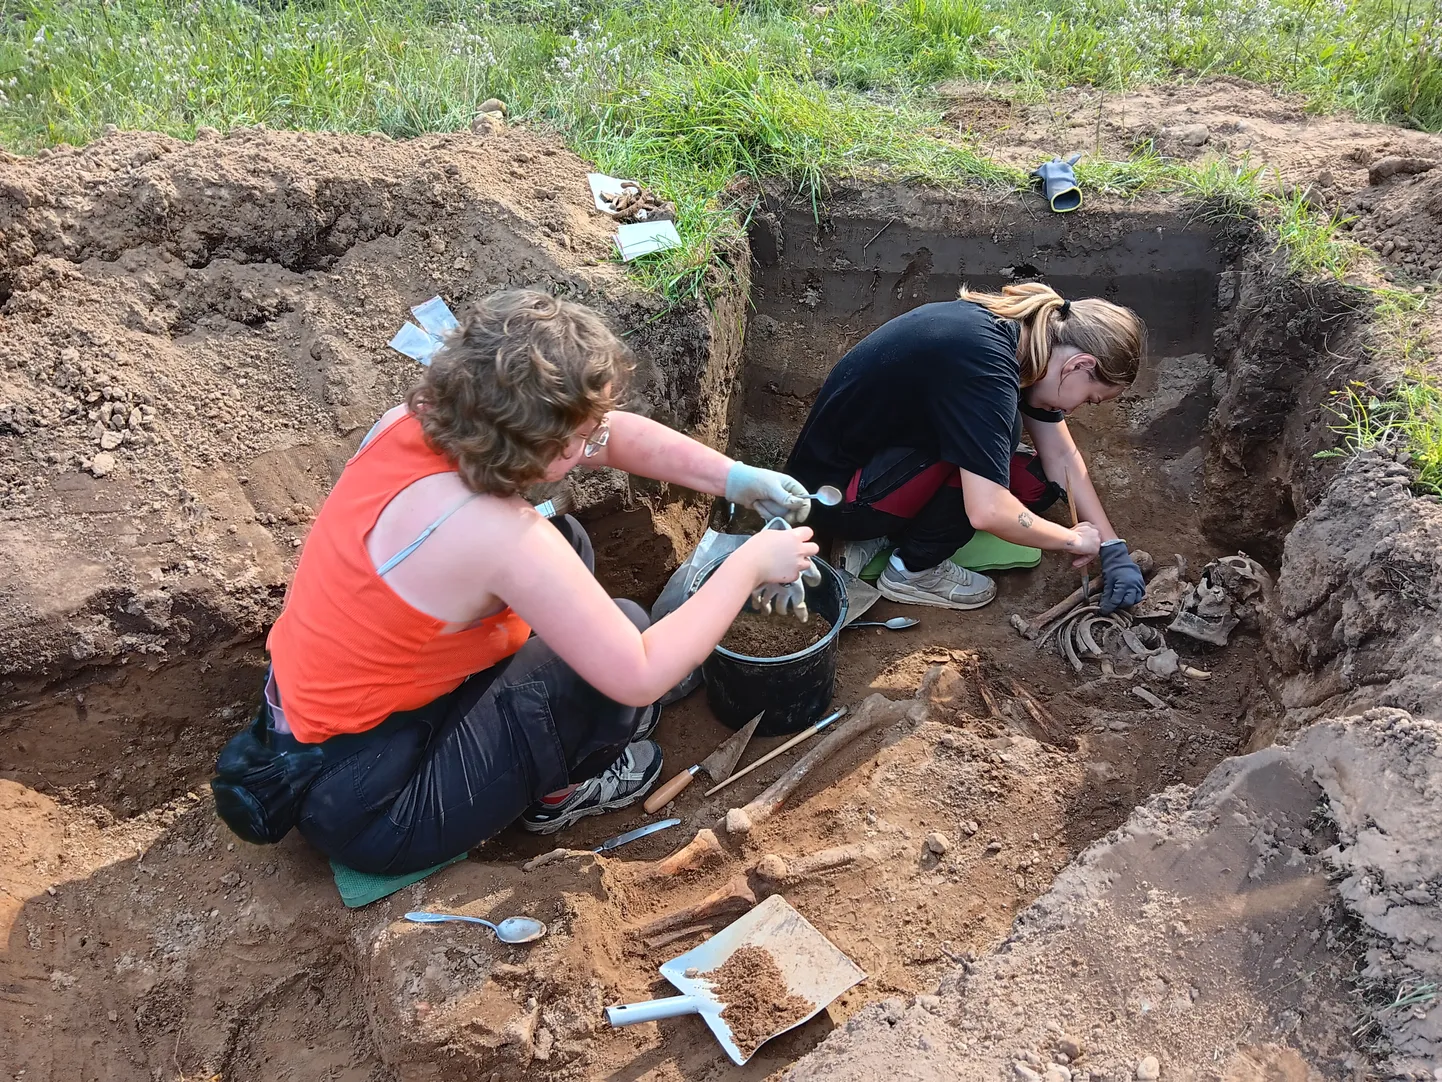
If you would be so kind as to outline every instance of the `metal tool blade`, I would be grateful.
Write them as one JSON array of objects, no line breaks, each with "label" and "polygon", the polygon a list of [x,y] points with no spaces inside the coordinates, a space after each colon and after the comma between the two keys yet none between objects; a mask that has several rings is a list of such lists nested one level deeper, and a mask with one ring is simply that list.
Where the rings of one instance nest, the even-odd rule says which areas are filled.
[{"label": "metal tool blade", "polygon": [[698,765],[715,782],[725,781],[734,770],[765,712],[761,711],[739,730],[723,742]]},{"label": "metal tool blade", "polygon": [[597,853],[608,852],[631,842],[682,823],[680,818],[670,818],[648,824],[605,840],[592,851]]}]

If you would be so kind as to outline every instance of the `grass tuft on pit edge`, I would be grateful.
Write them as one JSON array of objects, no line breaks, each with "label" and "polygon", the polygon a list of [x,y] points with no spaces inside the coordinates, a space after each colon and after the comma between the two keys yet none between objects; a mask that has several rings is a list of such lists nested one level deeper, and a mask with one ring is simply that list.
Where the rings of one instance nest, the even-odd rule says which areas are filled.
[{"label": "grass tuft on pit edge", "polygon": [[[815,206],[825,197],[825,178],[879,173],[937,185],[1025,186],[1025,176],[942,134],[935,84],[950,78],[1016,83],[1037,93],[1074,83],[1118,90],[1141,83],[1226,73],[1301,93],[1318,109],[1351,108],[1363,116],[1442,129],[1442,18],[1436,7],[1399,0],[1192,0],[1181,10],[1170,0],[850,0],[821,4],[790,0],[641,0],[621,6],[592,0],[86,0],[34,0],[9,6],[0,25],[0,140],[16,151],[90,140],[108,124],[190,137],[201,124],[223,129],[244,125],[412,135],[465,128],[483,99],[500,96],[521,121],[555,127],[574,150],[608,172],[635,175],[677,206],[683,248],[644,259],[635,269],[643,283],[678,301],[699,295],[740,225],[720,195],[735,176],[788,180]],[[1330,220],[1297,197],[1267,190],[1259,170],[1170,164],[1146,148],[1126,162],[1084,161],[1078,177],[1090,191],[1125,196],[1147,191],[1181,191],[1212,215],[1258,216],[1272,225],[1298,271],[1341,276],[1354,256]]]}]

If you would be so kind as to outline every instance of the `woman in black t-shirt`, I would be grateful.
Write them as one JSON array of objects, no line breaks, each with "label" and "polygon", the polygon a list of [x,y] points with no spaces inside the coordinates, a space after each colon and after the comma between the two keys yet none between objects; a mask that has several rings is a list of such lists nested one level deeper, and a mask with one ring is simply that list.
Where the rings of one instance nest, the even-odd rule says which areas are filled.
[{"label": "woman in black t-shirt", "polygon": [[[978,608],[996,596],[992,580],[951,563],[949,558],[980,529],[1017,544],[1073,554],[1076,567],[1101,554],[1104,613],[1135,604],[1145,592],[1143,577],[1107,517],[1064,418],[1083,404],[1110,401],[1134,381],[1145,350],[1145,326],[1132,310],[1095,297],[1068,302],[1044,283],[1008,285],[998,294],[961,290],[959,300],[923,305],[884,324],[846,354],[824,382],[788,462],[787,471],[813,491],[823,483],[840,487],[847,498],[838,508],[814,507],[812,520],[819,530],[849,542],[877,539],[872,554],[889,538],[898,546],[877,585],[885,598],[956,609]],[[1080,521],[1073,529],[1037,516],[1069,480]],[[1038,453],[1029,467],[1013,460],[1023,425]]]}]

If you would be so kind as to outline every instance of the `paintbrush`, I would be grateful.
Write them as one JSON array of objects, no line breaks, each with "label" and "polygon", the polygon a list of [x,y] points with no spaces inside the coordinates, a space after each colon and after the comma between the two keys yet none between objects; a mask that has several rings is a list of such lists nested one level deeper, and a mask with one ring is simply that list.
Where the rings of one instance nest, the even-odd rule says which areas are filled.
[{"label": "paintbrush", "polygon": [[570,513],[574,508],[574,497],[569,489],[565,489],[545,501],[533,505],[535,510],[544,517],[551,519],[558,518]]},{"label": "paintbrush", "polygon": [[[1064,480],[1072,526],[1074,530],[1078,524],[1078,519],[1073,491],[1069,475],[1069,470],[1064,466]],[[1089,595],[1089,574],[1087,565],[1083,565],[1081,577],[1083,604]]]}]

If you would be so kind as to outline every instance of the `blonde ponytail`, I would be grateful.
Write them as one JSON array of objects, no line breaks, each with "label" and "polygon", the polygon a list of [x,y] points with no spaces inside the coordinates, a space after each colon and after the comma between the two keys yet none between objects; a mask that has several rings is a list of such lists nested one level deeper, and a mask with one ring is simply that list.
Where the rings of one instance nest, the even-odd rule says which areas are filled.
[{"label": "blonde ponytail", "polygon": [[1130,309],[1095,297],[1068,302],[1049,285],[1037,282],[1005,285],[1000,293],[973,292],[963,285],[958,297],[981,305],[997,317],[1016,321],[1023,327],[1022,354],[1018,357],[1022,387],[1030,386],[1045,377],[1051,353],[1056,346],[1070,346],[1096,358],[1095,378],[1110,385],[1129,385],[1135,380],[1146,349],[1146,330],[1142,320]]}]

